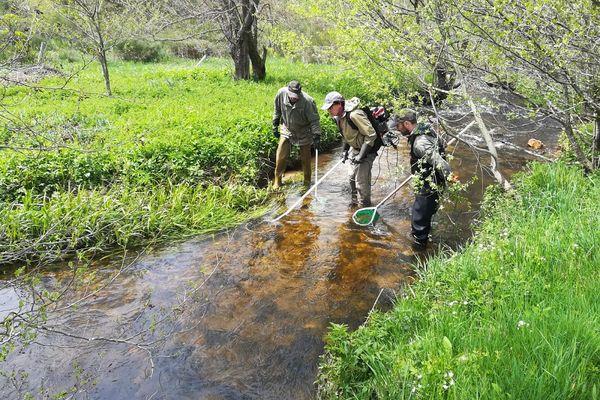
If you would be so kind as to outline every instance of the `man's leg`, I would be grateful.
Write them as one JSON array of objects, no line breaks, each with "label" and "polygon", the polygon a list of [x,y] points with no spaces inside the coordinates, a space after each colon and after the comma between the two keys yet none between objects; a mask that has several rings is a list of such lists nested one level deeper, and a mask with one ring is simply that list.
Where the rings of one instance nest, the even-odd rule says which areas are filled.
[{"label": "man's leg", "polygon": [[304,176],[304,186],[309,187],[311,184],[311,145],[309,144],[307,145],[303,145],[299,146],[300,148],[300,152],[302,165]]},{"label": "man's leg", "polygon": [[351,202],[353,206],[357,204],[358,203],[358,199],[356,180],[357,165],[354,165],[347,161],[347,171],[349,180],[351,195]]},{"label": "man's leg", "polygon": [[361,207],[371,207],[371,171],[376,154],[368,154],[365,158],[361,163],[357,165],[356,180],[356,184],[358,195],[358,205]]},{"label": "man's leg", "polygon": [[275,175],[272,187],[277,190],[281,186],[283,173],[285,172],[286,167],[287,159],[290,153],[291,147],[290,141],[281,135],[279,142],[276,154],[276,162]]},{"label": "man's leg", "polygon": [[412,209],[411,232],[414,238],[419,244],[427,244],[429,234],[431,230],[431,223],[433,215],[436,213],[438,205],[439,196],[437,192],[427,193],[421,193],[416,194]]}]

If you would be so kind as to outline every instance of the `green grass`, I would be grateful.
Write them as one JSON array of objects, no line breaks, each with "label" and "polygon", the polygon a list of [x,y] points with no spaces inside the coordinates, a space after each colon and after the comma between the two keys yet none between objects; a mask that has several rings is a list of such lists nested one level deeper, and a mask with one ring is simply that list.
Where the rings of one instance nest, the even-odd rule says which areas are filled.
[{"label": "green grass", "polygon": [[[103,85],[99,71],[91,68],[72,79],[64,90],[49,90],[39,91],[25,87],[13,87],[8,90],[3,102],[9,111],[30,126],[35,134],[19,131],[9,124],[0,125],[0,135],[5,145],[25,147],[68,147],[56,152],[16,152],[6,152],[0,163],[0,199],[13,199],[26,189],[46,194],[80,185],[88,188],[102,186],[115,180],[146,184],[162,184],[166,182],[211,182],[219,184],[229,180],[254,184],[274,156],[276,140],[271,133],[273,99],[277,90],[293,78],[300,79],[319,104],[328,90],[338,89],[361,95],[361,86],[336,67],[309,65],[273,60],[269,65],[269,78],[266,82],[234,81],[229,74],[231,70],[223,60],[213,60],[198,67],[183,61],[159,64],[114,63],[111,67],[114,98],[102,97]],[[325,136],[322,142],[327,147],[335,142],[337,134],[327,115],[321,112]],[[60,87],[65,78],[51,78],[41,84],[47,87]]]},{"label": "green grass", "polygon": [[320,398],[389,399],[597,399],[600,388],[600,215],[600,176],[584,177],[578,169],[557,164],[553,165],[533,165],[531,175],[521,177],[517,184],[517,193],[510,197],[494,197],[494,207],[473,243],[458,253],[431,260],[419,279],[389,313],[373,313],[368,324],[351,333],[345,326],[334,325],[329,333],[318,380]]},{"label": "green grass", "polygon": [[24,197],[22,203],[0,208],[0,218],[3,222],[0,233],[0,264],[32,259],[44,261],[52,261],[77,251],[86,254],[108,251],[116,246],[129,247],[143,244],[149,241],[170,239],[222,230],[264,213],[268,192],[247,186],[205,187],[192,187],[188,185],[174,185],[144,190],[121,187],[105,191],[90,190],[80,191],[76,194],[68,193],[57,193],[51,198],[37,204],[30,192]]},{"label": "green grass", "polygon": [[[274,97],[278,89],[292,79],[298,79],[319,105],[328,91],[335,89],[354,95],[364,94],[361,84],[337,66],[309,65],[273,59],[268,62],[268,79],[264,82],[234,81],[231,75],[232,67],[227,60],[209,59],[198,67],[191,61],[174,60],[160,64],[111,63],[110,68],[114,97],[103,96],[104,85],[98,65],[93,65],[70,79],[65,87],[65,77],[53,77],[38,83],[44,90],[23,86],[6,88],[1,99],[5,114],[12,116],[0,124],[0,140],[5,147],[0,160],[0,216],[8,222],[0,227],[0,248],[5,253],[0,262],[35,258],[50,259],[79,250],[105,248],[116,245],[135,245],[141,240],[219,229],[254,215],[267,201],[267,192],[253,189],[272,168],[276,146],[271,130]],[[328,116],[321,113],[325,147],[333,146],[338,135]],[[230,207],[231,197],[240,197],[237,207]],[[160,224],[151,223],[152,218],[160,219]]]}]

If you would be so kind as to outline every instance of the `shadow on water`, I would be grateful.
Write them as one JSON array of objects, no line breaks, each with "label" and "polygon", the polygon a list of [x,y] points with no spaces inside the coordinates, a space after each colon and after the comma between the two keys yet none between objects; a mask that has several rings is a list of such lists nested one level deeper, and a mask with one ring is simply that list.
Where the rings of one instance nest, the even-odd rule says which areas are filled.
[{"label": "shadow on water", "polygon": [[[318,190],[318,197],[308,197],[302,207],[277,223],[257,221],[211,238],[193,240],[145,253],[138,258],[97,263],[95,281],[76,287],[62,305],[87,295],[84,301],[49,316],[55,329],[85,337],[119,338],[116,342],[100,340],[86,341],[55,333],[43,332],[34,344],[10,355],[2,370],[26,371],[29,376],[20,383],[2,376],[2,398],[19,398],[28,390],[40,397],[75,387],[78,398],[229,399],[310,399],[313,395],[318,359],[323,350],[323,337],[330,322],[344,323],[354,328],[363,323],[376,298],[386,288],[380,302],[383,308],[389,307],[390,299],[412,280],[414,264],[436,251],[437,245],[455,249],[471,236],[471,224],[484,189],[491,181],[477,162],[488,163],[485,157],[459,144],[455,149],[453,166],[464,182],[474,176],[479,178],[467,195],[468,200],[445,205],[436,217],[433,246],[424,253],[414,252],[408,239],[410,208],[413,200],[411,188],[403,189],[379,210],[383,218],[373,227],[359,227],[353,224],[345,167],[341,165]],[[373,172],[373,200],[381,199],[406,177],[407,149],[404,143],[398,151],[385,149],[376,162]],[[522,138],[487,116],[499,140],[515,142],[517,147],[501,148],[507,176],[521,169],[531,156],[518,149],[531,135]],[[68,278],[64,272],[49,272],[45,278],[55,286]],[[288,207],[301,195],[300,188],[291,184],[285,202]],[[556,145],[552,130],[548,128],[535,135],[551,146]],[[7,290],[0,294],[4,310],[16,301],[16,296]],[[320,175],[337,160],[321,156]],[[471,121],[460,118],[457,113],[456,127],[465,126]],[[474,130],[468,139],[478,145],[478,139]],[[114,280],[96,294],[92,290]]]}]

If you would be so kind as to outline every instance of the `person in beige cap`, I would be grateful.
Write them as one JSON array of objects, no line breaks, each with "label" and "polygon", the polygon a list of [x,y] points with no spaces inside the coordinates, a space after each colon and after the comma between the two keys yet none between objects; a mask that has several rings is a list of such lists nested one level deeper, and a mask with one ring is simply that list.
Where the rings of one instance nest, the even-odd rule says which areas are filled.
[{"label": "person in beige cap", "polygon": [[344,161],[350,159],[348,172],[353,204],[357,204],[361,207],[369,207],[371,203],[371,170],[379,148],[377,142],[378,136],[365,112],[358,107],[358,101],[346,103],[344,97],[338,92],[327,93],[322,109],[327,110],[338,126],[344,142],[344,148],[343,157]]},{"label": "person in beige cap", "polygon": [[[319,115],[313,98],[303,91],[299,81],[292,80],[287,86],[280,89],[275,98],[273,120],[273,134],[279,141],[276,157],[275,175],[272,187],[277,190],[282,184],[282,178],[291,149],[291,145],[298,145],[300,149],[301,161],[304,174],[304,184],[307,188],[311,182],[311,146],[318,148],[320,144],[321,132]],[[281,124],[281,134],[279,130]]]}]

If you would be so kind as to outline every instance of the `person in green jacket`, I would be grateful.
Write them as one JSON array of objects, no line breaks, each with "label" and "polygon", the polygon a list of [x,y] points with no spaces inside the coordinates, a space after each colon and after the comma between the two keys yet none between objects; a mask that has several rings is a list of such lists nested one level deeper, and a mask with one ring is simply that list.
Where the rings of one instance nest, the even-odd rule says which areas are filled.
[{"label": "person in green jacket", "polygon": [[350,159],[348,170],[349,179],[353,204],[357,204],[361,207],[369,207],[371,203],[371,170],[379,148],[377,134],[365,112],[358,107],[359,101],[356,97],[347,102],[340,93],[333,91],[327,94],[322,109],[327,111],[336,123],[344,141],[344,150],[343,155],[344,161]]},{"label": "person in green jacket", "polygon": [[276,157],[275,175],[272,187],[277,190],[282,184],[282,178],[286,168],[286,163],[291,150],[291,145],[298,145],[300,149],[301,161],[304,174],[304,184],[307,188],[311,183],[311,145],[317,150],[320,144],[321,132],[319,115],[313,98],[303,91],[299,81],[292,80],[287,86],[280,89],[275,98],[273,120],[273,134],[279,141]]}]

